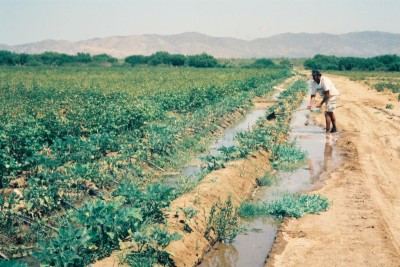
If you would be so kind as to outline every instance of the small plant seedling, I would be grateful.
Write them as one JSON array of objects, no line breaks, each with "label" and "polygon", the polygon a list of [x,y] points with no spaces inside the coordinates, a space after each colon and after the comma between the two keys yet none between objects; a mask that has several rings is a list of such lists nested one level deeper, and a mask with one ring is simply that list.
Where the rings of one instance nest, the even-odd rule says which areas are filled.
[{"label": "small plant seedling", "polygon": [[385,108],[388,109],[393,109],[394,108],[393,104],[389,103],[388,105],[387,103]]}]

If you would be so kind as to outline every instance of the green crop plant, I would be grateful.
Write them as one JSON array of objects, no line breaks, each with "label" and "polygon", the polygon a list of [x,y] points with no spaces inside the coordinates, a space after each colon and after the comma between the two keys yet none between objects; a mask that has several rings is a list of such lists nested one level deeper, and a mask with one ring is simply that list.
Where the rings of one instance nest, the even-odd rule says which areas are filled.
[{"label": "green crop plant", "polygon": [[170,252],[166,251],[165,248],[172,242],[180,239],[181,237],[179,234],[175,233],[170,234],[167,228],[163,228],[158,226],[154,226],[139,232],[131,232],[132,243],[136,249],[127,255],[126,259],[130,266],[138,267],[146,266],[144,267],[149,267],[157,265],[168,266],[175,266],[173,261],[170,256],[171,256]]},{"label": "green crop plant", "polygon": [[239,219],[236,206],[234,208],[231,197],[230,197],[223,203],[219,198],[216,204],[212,205],[209,216],[206,223],[205,237],[212,242],[215,238],[216,241],[232,241],[242,230],[239,223]]},{"label": "green crop plant", "polygon": [[393,109],[394,108],[393,104],[389,103],[390,104],[386,104],[385,108],[388,109]]},{"label": "green crop plant", "polygon": [[95,202],[86,203],[78,209],[73,211],[65,218],[66,222],[59,227],[55,236],[45,238],[39,242],[39,250],[34,253],[35,257],[44,263],[57,266],[62,265],[81,266],[86,265],[98,258],[101,258],[110,254],[112,250],[119,248],[119,242],[129,236],[129,231],[135,231],[139,229],[142,221],[141,209],[123,206],[123,199],[121,198],[112,202],[108,202],[100,200]]},{"label": "green crop plant", "polygon": [[0,260],[0,266],[5,267],[26,267],[29,266],[25,263],[23,263],[17,260]]},{"label": "green crop plant", "polygon": [[212,172],[211,171],[220,169],[225,168],[227,160],[225,156],[223,155],[208,155],[202,159],[207,164],[206,169],[208,172]]},{"label": "green crop plant", "polygon": [[190,207],[186,209],[179,209],[183,212],[184,216],[184,219],[179,222],[183,223],[183,230],[190,233],[191,232],[193,231],[190,226],[191,221],[195,216],[195,215],[199,212],[191,207]]},{"label": "green crop plant", "polygon": [[114,193],[114,196],[120,196],[124,198],[124,202],[136,208],[140,208],[142,213],[145,218],[150,218],[156,222],[164,222],[164,209],[168,207],[171,201],[176,198],[175,188],[170,186],[159,184],[151,184],[146,186],[145,190],[140,190],[138,186],[134,183],[130,182],[123,182]]},{"label": "green crop plant", "polygon": [[268,215],[273,216],[280,218],[287,217],[292,217],[299,218],[306,214],[314,214],[323,211],[327,210],[329,206],[329,202],[327,198],[316,194],[285,194],[284,196],[271,202],[256,203],[244,202],[241,205],[238,212],[241,217],[245,217],[264,216]]},{"label": "green crop plant", "polygon": [[91,262],[93,259],[90,252],[93,245],[90,241],[91,239],[87,229],[83,227],[78,227],[69,222],[67,222],[65,226],[59,229],[56,236],[52,237],[50,241],[46,242],[38,242],[39,250],[32,254],[43,263],[52,266],[84,266]]},{"label": "green crop plant", "polygon": [[299,148],[294,141],[285,141],[284,143],[275,145],[275,144],[270,147],[273,152],[273,157],[270,158],[270,160],[275,169],[291,169],[289,168],[294,167],[300,163],[304,163],[307,158],[307,153]]},{"label": "green crop plant", "polygon": [[399,93],[400,91],[400,84],[392,83],[378,82],[375,86],[376,91],[381,92],[385,89],[389,89],[392,93]]}]

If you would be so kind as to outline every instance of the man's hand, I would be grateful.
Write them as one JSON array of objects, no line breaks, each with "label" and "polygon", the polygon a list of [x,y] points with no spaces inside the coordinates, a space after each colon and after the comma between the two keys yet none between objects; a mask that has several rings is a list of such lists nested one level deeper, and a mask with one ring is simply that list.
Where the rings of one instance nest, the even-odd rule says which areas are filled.
[{"label": "man's hand", "polygon": [[307,108],[309,111],[312,107],[312,105],[308,105]]},{"label": "man's hand", "polygon": [[320,108],[322,106],[322,102],[321,102],[315,106],[318,108]]}]

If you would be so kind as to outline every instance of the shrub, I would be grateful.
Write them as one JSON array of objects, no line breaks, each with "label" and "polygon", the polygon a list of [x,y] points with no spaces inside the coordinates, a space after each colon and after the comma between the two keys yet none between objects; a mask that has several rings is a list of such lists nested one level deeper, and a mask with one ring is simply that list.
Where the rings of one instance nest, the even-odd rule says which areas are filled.
[{"label": "shrub", "polygon": [[270,59],[264,58],[259,58],[261,59],[256,59],[254,63],[250,66],[252,67],[257,68],[271,68],[276,66],[274,62]]},{"label": "shrub", "polygon": [[389,103],[388,105],[387,103],[385,108],[388,109],[393,109],[394,108],[393,104]]},{"label": "shrub", "polygon": [[148,60],[149,59],[145,56],[141,55],[133,55],[125,58],[125,62],[131,65],[132,66],[140,65],[143,64],[147,64]]},{"label": "shrub", "polygon": [[188,56],[187,59],[187,65],[192,67],[201,68],[209,68],[216,67],[218,63],[216,59],[212,56],[205,53],[201,53],[203,54]]},{"label": "shrub", "polygon": [[206,223],[205,237],[209,240],[213,239],[211,236],[211,234],[215,235],[216,241],[222,241],[226,240],[230,241],[234,239],[241,230],[239,224],[239,220],[237,210],[233,205],[231,197],[230,197],[223,203],[219,198],[217,203],[212,205],[209,217]]}]

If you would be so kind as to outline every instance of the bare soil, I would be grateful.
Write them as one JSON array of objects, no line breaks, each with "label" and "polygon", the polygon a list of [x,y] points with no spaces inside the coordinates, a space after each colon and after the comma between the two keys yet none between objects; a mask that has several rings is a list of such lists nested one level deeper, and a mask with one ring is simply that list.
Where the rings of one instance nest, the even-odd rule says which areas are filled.
[{"label": "bare soil", "polygon": [[[327,75],[331,77],[341,94],[339,105],[344,105],[335,112],[338,123],[339,137],[336,146],[340,151],[343,162],[339,167],[327,175],[324,186],[314,191],[329,198],[331,205],[328,211],[315,215],[308,215],[300,219],[286,218],[277,235],[274,246],[267,259],[266,266],[400,266],[400,111],[400,103],[395,100],[397,96],[391,93],[379,93],[358,82],[351,81],[347,78]],[[323,114],[313,118],[324,126]],[[385,109],[388,103],[393,105],[394,109]]]}]

